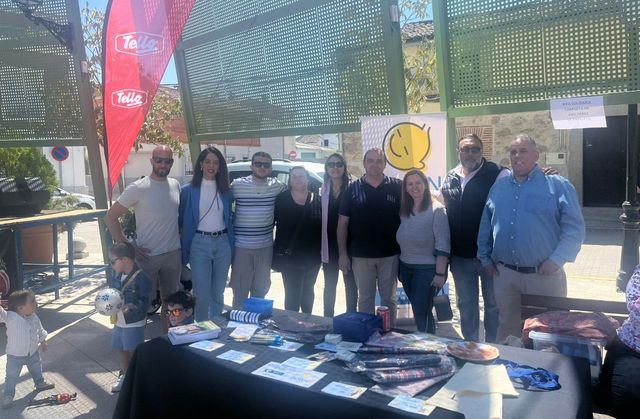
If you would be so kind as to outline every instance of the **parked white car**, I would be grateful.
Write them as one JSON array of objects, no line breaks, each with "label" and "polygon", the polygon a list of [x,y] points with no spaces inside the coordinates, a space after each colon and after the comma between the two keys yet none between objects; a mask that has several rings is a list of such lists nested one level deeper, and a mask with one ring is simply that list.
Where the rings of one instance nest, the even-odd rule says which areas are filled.
[{"label": "parked white car", "polygon": [[80,208],[89,209],[96,209],[95,198],[89,195],[77,193],[71,193],[67,191],[60,188],[56,188],[52,195],[52,200],[59,199],[66,196],[72,196],[78,200],[76,207]]}]

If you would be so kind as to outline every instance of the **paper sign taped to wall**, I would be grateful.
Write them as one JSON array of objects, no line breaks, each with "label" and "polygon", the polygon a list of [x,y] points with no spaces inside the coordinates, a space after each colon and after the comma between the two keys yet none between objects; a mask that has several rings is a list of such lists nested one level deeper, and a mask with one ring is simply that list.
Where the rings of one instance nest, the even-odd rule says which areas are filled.
[{"label": "paper sign taped to wall", "polygon": [[592,97],[582,97],[559,99],[552,99],[550,102],[550,110],[553,123],[555,129],[571,129],[592,128],[607,127],[603,100],[603,96],[594,96]]}]

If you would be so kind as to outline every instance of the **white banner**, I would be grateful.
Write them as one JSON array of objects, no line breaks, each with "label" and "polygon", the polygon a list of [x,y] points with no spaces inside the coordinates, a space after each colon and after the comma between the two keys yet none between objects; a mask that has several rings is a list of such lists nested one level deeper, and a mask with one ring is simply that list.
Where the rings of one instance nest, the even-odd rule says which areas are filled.
[{"label": "white banner", "polygon": [[427,175],[432,190],[439,189],[446,174],[446,115],[442,113],[435,113],[431,114],[420,114],[361,117],[361,127],[363,146],[363,153],[372,148],[381,148],[384,152],[387,164],[385,171],[385,175],[402,179],[406,172],[413,169],[421,170]]}]

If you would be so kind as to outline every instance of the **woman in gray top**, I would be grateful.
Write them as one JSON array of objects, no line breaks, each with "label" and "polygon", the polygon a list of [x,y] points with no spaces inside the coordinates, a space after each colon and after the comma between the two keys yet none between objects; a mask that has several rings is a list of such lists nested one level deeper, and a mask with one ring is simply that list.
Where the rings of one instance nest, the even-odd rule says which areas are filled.
[{"label": "woman in gray top", "polygon": [[432,313],[433,297],[437,288],[442,287],[446,280],[446,270],[450,249],[450,234],[447,216],[444,207],[436,201],[432,200],[427,178],[423,172],[416,170],[411,170],[405,174],[403,181],[400,215],[401,223],[396,235],[396,239],[401,249],[399,268],[399,278],[410,301],[418,330],[422,332],[435,333],[435,323]]}]

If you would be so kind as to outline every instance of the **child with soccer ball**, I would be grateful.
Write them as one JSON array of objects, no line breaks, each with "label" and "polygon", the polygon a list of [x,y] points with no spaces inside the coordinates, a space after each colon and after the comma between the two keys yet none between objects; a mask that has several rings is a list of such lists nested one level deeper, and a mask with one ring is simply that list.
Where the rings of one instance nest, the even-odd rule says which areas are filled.
[{"label": "child with soccer ball", "polygon": [[118,379],[111,389],[112,392],[119,392],[122,386],[127,369],[136,346],[144,341],[144,333],[146,322],[146,309],[148,305],[150,289],[150,282],[147,276],[135,263],[135,248],[129,243],[116,243],[109,249],[109,259],[115,274],[107,284],[111,287],[121,291],[123,298],[123,307],[111,321],[115,320],[112,339],[112,347],[119,352],[121,370]]}]

